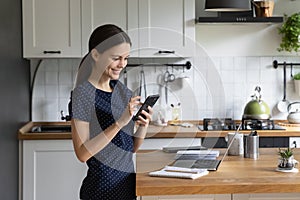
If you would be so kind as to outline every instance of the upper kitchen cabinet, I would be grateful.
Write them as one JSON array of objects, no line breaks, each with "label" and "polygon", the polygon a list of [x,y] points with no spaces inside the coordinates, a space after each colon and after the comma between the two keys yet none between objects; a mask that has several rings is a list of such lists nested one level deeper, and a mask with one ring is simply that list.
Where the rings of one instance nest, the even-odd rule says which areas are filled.
[{"label": "upper kitchen cabinet", "polygon": [[23,0],[23,30],[24,58],[71,57],[81,57],[88,52],[88,40],[93,30],[100,25],[108,23],[116,24],[129,34],[132,41],[132,46],[131,57],[192,57],[195,44],[195,0],[95,0]]},{"label": "upper kitchen cabinet", "polygon": [[192,56],[195,37],[195,0],[116,0],[112,1],[108,0],[87,0],[82,2],[82,51],[83,55],[86,54],[87,50],[88,39],[92,31],[99,25],[107,23],[113,23],[119,26],[128,33],[132,41],[132,50],[130,54],[131,57],[188,57]]},{"label": "upper kitchen cabinet", "polygon": [[23,8],[23,57],[28,58],[40,58],[51,57],[55,58],[64,57],[81,57],[81,29],[80,0],[22,0]]},{"label": "upper kitchen cabinet", "polygon": [[139,50],[139,57],[191,57],[193,54],[195,43],[195,0],[138,0],[138,6]]},{"label": "upper kitchen cabinet", "polygon": [[[138,43],[138,38],[137,40],[138,35],[136,30],[138,26],[138,9],[137,5],[139,0],[112,0],[114,1],[108,0],[83,0],[82,3],[82,54],[85,55],[88,51],[88,40],[93,30],[99,26],[105,24],[109,23],[110,24],[114,24],[120,27],[129,34],[132,41],[132,49],[137,49]],[[132,51],[131,56],[138,56],[137,52]]]}]

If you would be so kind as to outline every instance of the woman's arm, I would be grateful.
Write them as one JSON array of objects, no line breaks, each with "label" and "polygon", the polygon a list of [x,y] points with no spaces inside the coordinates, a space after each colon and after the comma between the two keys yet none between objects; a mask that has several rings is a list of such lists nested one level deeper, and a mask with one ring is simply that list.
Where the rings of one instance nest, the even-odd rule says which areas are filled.
[{"label": "woman's arm", "polygon": [[[71,120],[72,132],[72,137],[74,149],[77,157],[81,162],[85,162],[101,150],[116,136],[120,129],[129,123],[132,118],[133,114],[136,109],[136,106],[140,104],[139,100],[139,96],[131,98],[131,99],[122,115],[119,120],[118,120],[106,129],[90,140],[89,136],[90,132],[89,127],[89,122],[81,121],[83,120],[73,119]],[[140,122],[143,123],[145,122]]]},{"label": "woman's arm", "polygon": [[71,119],[72,133],[72,137],[74,149],[77,157],[81,162],[85,162],[105,147],[115,136],[120,130],[121,128],[118,124],[118,122],[116,122],[96,136],[92,139],[89,139],[89,123],[87,122],[75,119]]},{"label": "woman's arm", "polygon": [[134,147],[133,151],[134,153],[138,151],[139,147],[141,146],[143,142],[147,132],[148,126],[151,120],[153,112],[153,110],[149,105],[148,107],[149,113],[145,111],[142,111],[142,113],[146,118],[144,119],[143,117],[139,116],[139,120],[137,120],[137,124],[139,125],[137,130],[134,135]]},{"label": "woman's arm", "polygon": [[137,130],[134,135],[134,147],[133,152],[135,153],[137,152],[139,148],[142,144],[146,135],[147,130],[148,126],[139,126]]}]

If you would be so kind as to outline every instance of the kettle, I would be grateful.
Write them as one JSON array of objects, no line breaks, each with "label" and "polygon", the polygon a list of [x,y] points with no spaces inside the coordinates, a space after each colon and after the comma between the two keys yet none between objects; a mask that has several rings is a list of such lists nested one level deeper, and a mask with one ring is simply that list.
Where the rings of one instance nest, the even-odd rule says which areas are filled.
[{"label": "kettle", "polygon": [[243,119],[267,119],[271,118],[269,106],[262,100],[261,101],[261,96],[260,91],[261,93],[261,88],[258,86],[256,86],[255,90],[255,94],[251,96],[252,98],[252,100],[246,104],[245,108],[244,109]]},{"label": "kettle", "polygon": [[292,106],[292,105],[299,104],[300,104],[300,102],[294,102],[289,104],[287,109],[289,113],[287,117],[288,122],[294,124],[300,124],[300,112],[297,108],[296,111],[292,112],[290,112],[290,110]]}]

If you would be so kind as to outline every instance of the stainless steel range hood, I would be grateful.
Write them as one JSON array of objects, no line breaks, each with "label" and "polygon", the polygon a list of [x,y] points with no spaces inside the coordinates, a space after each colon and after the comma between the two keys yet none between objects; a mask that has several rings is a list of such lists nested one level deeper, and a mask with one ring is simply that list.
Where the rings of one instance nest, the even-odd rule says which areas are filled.
[{"label": "stainless steel range hood", "polygon": [[252,10],[247,11],[227,12],[217,12],[205,11],[205,0],[197,0],[196,3],[196,23],[279,23],[283,22],[283,16],[265,17],[255,17],[254,15],[254,11]]},{"label": "stainless steel range hood", "polygon": [[267,17],[253,17],[252,11],[244,11],[242,12],[217,12],[217,16],[200,16],[196,19],[196,23],[279,23],[283,22],[283,17],[281,16]]}]

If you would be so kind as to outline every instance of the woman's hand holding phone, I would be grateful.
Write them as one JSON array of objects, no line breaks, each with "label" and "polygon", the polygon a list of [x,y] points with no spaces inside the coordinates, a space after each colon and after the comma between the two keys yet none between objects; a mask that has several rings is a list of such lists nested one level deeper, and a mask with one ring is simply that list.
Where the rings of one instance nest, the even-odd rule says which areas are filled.
[{"label": "woman's hand holding phone", "polygon": [[138,125],[143,126],[148,126],[152,119],[153,111],[152,107],[150,106],[148,106],[147,108],[147,112],[146,110],[142,110],[140,115],[138,116],[137,117],[135,120]]},{"label": "woman's hand holding phone", "polygon": [[[139,96],[132,97],[128,104],[126,108],[126,109],[121,117],[117,122],[121,128],[129,123],[130,120],[132,119],[138,123],[140,125],[144,125],[144,126],[149,124],[151,120],[153,112],[153,110],[152,108],[158,99],[159,97],[159,95],[151,95],[147,97],[144,103],[142,103],[139,101],[141,97]],[[136,114],[135,116],[134,113],[136,110],[138,105],[142,105]]]},{"label": "woman's hand holding phone", "polygon": [[157,93],[156,95],[152,95],[148,96],[137,113],[133,118],[134,121],[140,120],[139,124],[141,124],[142,121],[144,125],[146,123],[147,123],[146,121],[150,122],[153,112],[152,108],[159,98],[159,96]]}]

